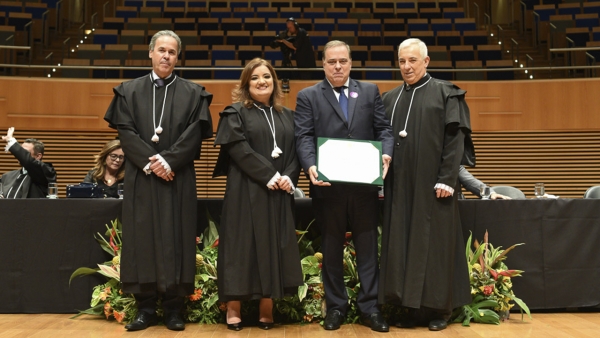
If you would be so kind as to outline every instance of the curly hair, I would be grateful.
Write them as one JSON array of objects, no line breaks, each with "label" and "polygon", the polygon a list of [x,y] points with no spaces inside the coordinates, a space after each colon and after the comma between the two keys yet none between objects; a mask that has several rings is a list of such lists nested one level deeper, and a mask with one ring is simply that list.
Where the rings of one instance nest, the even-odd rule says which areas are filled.
[{"label": "curly hair", "polygon": [[246,108],[251,108],[255,102],[250,95],[250,82],[254,69],[261,66],[267,67],[273,79],[273,92],[270,99],[276,111],[281,112],[283,107],[282,103],[284,95],[275,70],[269,62],[260,58],[255,58],[247,63],[240,77],[240,82],[232,92],[232,96],[233,102],[242,102]]},{"label": "curly hair", "polygon": [[[95,155],[95,164],[93,168],[94,172],[93,176],[96,182],[103,181],[106,171],[106,159],[112,151],[123,148],[121,146],[120,140],[116,139],[108,142],[105,145],[98,155]],[[124,179],[125,171],[124,162],[119,169],[116,176],[116,181],[120,181]]]}]

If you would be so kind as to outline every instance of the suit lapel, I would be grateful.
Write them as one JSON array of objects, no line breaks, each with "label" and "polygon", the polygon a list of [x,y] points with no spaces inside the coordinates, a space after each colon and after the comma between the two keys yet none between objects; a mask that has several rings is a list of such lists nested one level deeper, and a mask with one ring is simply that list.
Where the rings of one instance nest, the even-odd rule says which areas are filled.
[{"label": "suit lapel", "polygon": [[333,90],[326,78],[322,83],[322,86],[323,94],[328,101],[334,109],[339,118],[343,121],[346,126],[348,126],[348,122],[345,117],[338,100],[333,92]]},{"label": "suit lapel", "polygon": [[351,125],[357,101],[358,95],[351,95],[353,92],[359,95],[358,90],[358,83],[350,78],[349,84],[348,93],[348,125]]}]

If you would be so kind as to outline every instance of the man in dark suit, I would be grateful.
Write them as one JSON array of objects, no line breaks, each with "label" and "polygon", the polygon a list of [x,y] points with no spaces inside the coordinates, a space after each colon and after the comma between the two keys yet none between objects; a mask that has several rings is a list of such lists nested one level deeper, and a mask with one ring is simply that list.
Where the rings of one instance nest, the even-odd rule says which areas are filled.
[{"label": "man in dark suit", "polygon": [[316,164],[316,143],[318,137],[338,138],[382,141],[383,150],[383,172],[384,178],[391,159],[393,140],[389,121],[385,115],[385,111],[377,85],[349,79],[352,61],[350,55],[350,48],[346,43],[334,40],[325,45],[323,53],[323,66],[326,77],[323,81],[298,93],[295,116],[296,142],[297,153],[301,164],[311,181],[310,191],[317,221],[321,228],[323,257],[322,276],[324,284],[327,313],[324,324],[326,330],[337,330],[343,322],[346,314],[348,299],[343,278],[343,253],[346,231],[352,231],[361,286],[358,295],[358,307],[362,314],[362,322],[373,330],[383,332],[389,331],[389,327],[381,315],[377,306],[378,275],[379,271],[377,237],[378,213],[378,187],[336,183],[332,184],[319,180]]},{"label": "man in dark suit", "polygon": [[56,183],[56,173],[51,163],[43,162],[44,144],[36,139],[27,139],[20,145],[13,136],[14,126],[7,130],[7,135],[1,138],[8,143],[4,151],[11,152],[23,167],[23,168],[5,173],[0,179],[2,186],[0,194],[4,198],[46,198],[48,191],[48,183]]}]

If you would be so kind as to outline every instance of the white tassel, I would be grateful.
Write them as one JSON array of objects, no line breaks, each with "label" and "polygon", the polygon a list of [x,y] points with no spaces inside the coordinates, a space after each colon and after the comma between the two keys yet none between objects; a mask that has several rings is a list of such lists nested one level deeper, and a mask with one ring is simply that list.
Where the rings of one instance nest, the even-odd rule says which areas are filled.
[{"label": "white tassel", "polygon": [[154,134],[152,138],[151,139],[153,142],[158,143],[159,139],[160,138],[156,135],[158,134]]},{"label": "white tassel", "polygon": [[408,135],[407,134],[406,130],[402,130],[399,134],[400,137],[404,138]]},{"label": "white tassel", "polygon": [[276,145],[273,151],[277,153],[277,154],[281,154],[283,153],[281,149],[277,146]]},{"label": "white tassel", "polygon": [[275,148],[272,152],[272,157],[274,158],[278,158],[280,153],[280,152],[278,153]]},{"label": "white tassel", "polygon": [[161,126],[159,126],[155,129],[155,133],[158,135],[160,135],[162,133],[163,129]]}]

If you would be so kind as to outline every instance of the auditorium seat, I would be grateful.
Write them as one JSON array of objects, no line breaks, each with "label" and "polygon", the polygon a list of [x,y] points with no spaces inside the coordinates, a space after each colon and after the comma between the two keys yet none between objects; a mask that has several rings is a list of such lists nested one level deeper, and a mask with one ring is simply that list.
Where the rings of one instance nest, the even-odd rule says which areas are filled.
[{"label": "auditorium seat", "polygon": [[300,27],[306,30],[307,31],[313,31],[314,29],[312,21],[312,19],[306,18],[298,18],[296,20]]},{"label": "auditorium seat", "polygon": [[28,13],[9,12],[11,13],[8,13],[8,17],[7,24],[10,26],[14,26],[17,32],[18,31],[24,31],[25,29],[25,25],[32,21],[32,14]]},{"label": "auditorium seat", "polygon": [[397,10],[398,9],[416,9],[415,2],[414,0],[397,0],[399,1],[395,1]]},{"label": "auditorium seat", "polygon": [[456,0],[438,0],[438,7],[443,10],[450,8],[457,8],[458,6],[458,4]]},{"label": "auditorium seat", "polygon": [[125,61],[129,56],[129,46],[121,44],[107,44],[104,48],[104,59],[111,60],[119,60],[121,65],[124,65]]},{"label": "auditorium seat", "polygon": [[139,44],[145,44],[146,42],[146,34],[144,30],[122,30],[120,35],[120,39],[119,43],[129,45],[129,46]]},{"label": "auditorium seat", "polygon": [[207,8],[207,1],[187,1],[188,10],[191,8]]},{"label": "auditorium seat", "polygon": [[317,31],[327,31],[329,35],[330,34],[336,29],[335,26],[335,19],[327,18],[323,19],[314,19],[314,30]]},{"label": "auditorium seat", "polygon": [[152,36],[152,34],[162,30],[173,30],[173,26],[172,19],[170,18],[152,18],[150,19],[149,28],[149,32]]},{"label": "auditorium seat", "polygon": [[265,19],[263,18],[247,18],[245,19],[244,20],[244,30],[251,31],[251,32],[260,31],[264,31],[266,30],[266,26]]},{"label": "auditorium seat", "polygon": [[[116,79],[120,78],[120,69],[113,69],[107,68],[109,69],[92,69],[92,78],[111,79]],[[100,66],[117,67],[121,66],[121,60],[99,59],[101,60],[95,59],[97,60],[93,60],[93,66]]]},{"label": "auditorium seat", "polygon": [[394,9],[396,1],[394,0],[380,0],[376,2],[375,1],[374,6],[375,8],[373,9]]},{"label": "auditorium seat", "polygon": [[301,8],[301,9],[303,12],[306,8],[310,8],[311,6],[311,1],[293,1],[290,3],[291,7],[296,7]]},{"label": "auditorium seat", "polygon": [[430,29],[429,24],[429,20],[427,19],[408,19],[407,22],[407,30],[409,35],[411,35],[413,31],[427,31]]},{"label": "auditorium seat", "polygon": [[281,51],[279,50],[267,49],[269,50],[264,50],[264,59],[269,61],[271,64],[275,64],[277,60],[278,61],[282,61],[283,59],[283,57]]},{"label": "auditorium seat", "polygon": [[453,45],[461,45],[461,35],[459,31],[453,31],[449,30],[451,31],[441,31],[437,32],[437,45],[442,46],[445,48],[450,46]]},{"label": "auditorium seat", "polygon": [[[214,69],[214,79],[221,80],[226,79],[231,80],[235,80],[239,79],[241,74],[241,70],[224,70]],[[216,60],[215,65],[216,68],[223,67],[241,67],[243,63],[239,60]]]},{"label": "auditorium seat", "polygon": [[373,19],[373,17],[370,9],[366,8],[351,8],[349,13],[348,14],[348,18],[353,19],[365,20],[369,19]]},{"label": "auditorium seat", "polygon": [[350,46],[352,60],[369,60],[369,50],[367,46],[361,45],[356,45],[354,46]]},{"label": "auditorium seat", "polygon": [[[210,8],[209,15],[209,17],[214,18],[222,19],[227,18],[232,18],[231,9],[226,7],[220,8],[222,7],[217,7],[215,8]],[[213,2],[208,3],[212,6]]]},{"label": "auditorium seat", "polygon": [[367,46],[380,45],[382,44],[382,35],[381,31],[362,31],[358,33],[357,40],[357,45],[363,45]]},{"label": "auditorium seat", "polygon": [[[186,12],[186,18],[193,18],[197,20],[202,19],[208,19],[209,15],[208,16],[208,11],[205,7],[188,7],[187,11]],[[191,3],[188,3],[188,6],[190,6]]]},{"label": "auditorium seat", "polygon": [[448,51],[446,46],[442,45],[436,45],[438,46],[432,45],[434,46],[427,46],[428,54],[428,55],[432,61],[448,61],[450,60]]},{"label": "auditorium seat", "polygon": [[555,28],[556,26],[555,32],[561,33],[565,33],[567,28],[571,28],[574,27],[575,23],[571,15],[553,15],[549,17],[550,24],[552,24]]},{"label": "auditorium seat", "polygon": [[[175,7],[168,7],[164,9],[163,13],[163,17],[165,18],[169,18],[173,20],[177,19],[178,18],[184,18],[185,16],[185,8]],[[170,1],[166,3],[168,4]]]},{"label": "auditorium seat", "polygon": [[149,18],[147,19],[154,18],[161,18],[162,16],[162,12],[161,8],[155,7],[142,7],[139,12],[139,17],[142,18]]},{"label": "auditorium seat", "polygon": [[255,16],[255,12],[254,8],[234,8],[234,10],[232,14],[233,18],[238,19],[254,18]]},{"label": "auditorium seat", "polygon": [[393,18],[389,18],[391,19],[384,19],[383,22],[383,33],[390,32],[396,32],[405,31],[405,19]]},{"label": "auditorium seat", "polygon": [[124,29],[125,29],[125,22],[124,18],[110,17],[105,17],[102,24],[103,29],[111,29],[116,30],[120,32]]},{"label": "auditorium seat", "polygon": [[211,48],[211,59],[214,65],[218,60],[235,60],[236,58],[236,50],[235,46],[231,45],[213,45]]},{"label": "auditorium seat", "polygon": [[198,44],[198,35],[196,30],[181,30],[177,31],[177,33],[178,37],[179,36],[183,46],[196,45]]},{"label": "auditorium seat", "polygon": [[329,40],[329,32],[325,31],[320,31],[314,30],[316,31],[309,32],[309,38],[314,49],[317,49],[319,45],[320,46],[324,46]]},{"label": "auditorium seat", "polygon": [[124,6],[127,7],[135,7],[136,11],[139,11],[141,7],[145,6],[144,5],[144,1],[142,0],[125,0],[124,2]]},{"label": "auditorium seat", "polygon": [[429,30],[426,30],[422,31],[413,31],[408,34],[412,38],[417,38],[424,42],[427,45],[435,45],[435,39],[434,32]]},{"label": "auditorium seat", "polygon": [[300,18],[302,13],[301,8],[293,7],[282,7],[279,9],[280,17],[281,18],[290,18],[288,17]]},{"label": "auditorium seat", "polygon": [[[73,69],[61,68],[61,76],[64,78],[90,78],[90,69]],[[78,59],[66,58],[62,60],[61,66],[90,66],[90,59]]]},{"label": "auditorium seat", "polygon": [[357,33],[359,28],[358,19],[353,19],[347,18],[349,19],[338,19],[337,22],[337,30],[340,31],[346,31],[346,32],[350,31],[354,32],[354,35],[358,34]]},{"label": "auditorium seat", "polygon": [[441,19],[442,17],[442,13],[439,8],[424,8],[419,10],[419,18],[423,18],[431,20],[432,19]]},{"label": "auditorium seat", "polygon": [[102,46],[98,44],[80,44],[78,48],[77,49],[77,58],[82,59],[86,59],[90,60],[101,59],[102,57]]},{"label": "auditorium seat", "polygon": [[269,19],[274,18],[278,18],[279,14],[277,8],[265,7],[267,8],[262,8],[256,12],[256,17],[259,18]]},{"label": "auditorium seat", "polygon": [[590,33],[589,29],[584,27],[585,28],[566,28],[566,37],[574,42],[574,46],[568,46],[571,47],[585,47],[587,42],[590,41]]},{"label": "auditorium seat", "polygon": [[146,59],[140,60],[126,60],[125,65],[127,67],[144,67],[140,69],[123,69],[123,78],[128,79],[133,79],[148,75],[150,71],[152,65],[150,60],[146,56]]},{"label": "auditorium seat", "polygon": [[575,3],[562,3],[558,4],[557,14],[561,15],[568,15],[566,14],[573,16],[581,13],[581,7],[579,2]]},{"label": "auditorium seat", "polygon": [[209,47],[205,45],[184,45],[183,50],[183,57],[186,63],[191,60],[210,60],[209,55]]},{"label": "auditorium seat", "polygon": [[450,46],[450,53],[451,59],[456,66],[456,61],[474,61],[475,59],[475,52],[473,48],[473,46],[467,45],[460,45],[456,46]]},{"label": "auditorium seat", "polygon": [[0,3],[0,11],[4,12],[8,14],[12,12],[22,13],[22,2],[20,1],[3,1],[1,2]]},{"label": "auditorium seat", "polygon": [[462,35],[463,35],[463,43],[464,45],[468,45],[477,46],[483,44],[488,44],[488,35],[486,31],[480,30],[474,30],[472,31],[464,31]]},{"label": "auditorium seat", "polygon": [[[434,34],[437,35],[439,31],[452,31],[453,27],[451,19],[432,19],[430,20],[431,26],[431,30],[434,31]],[[460,31],[459,34],[460,36]]]},{"label": "auditorium seat", "polygon": [[263,57],[263,50],[262,46],[251,45],[247,45],[245,46],[239,46],[238,49],[238,59],[244,62],[244,61],[248,61],[258,57],[261,58]]},{"label": "auditorium seat", "polygon": [[251,40],[250,31],[245,31],[242,30],[238,31],[231,31],[227,32],[226,40],[226,44],[231,45],[235,45],[236,47],[242,45],[249,45],[251,44]]},{"label": "auditorium seat", "polygon": [[556,14],[556,9],[555,5],[535,5],[533,11],[535,13],[539,16],[539,20],[542,21],[549,21],[550,16]]},{"label": "auditorium seat", "polygon": [[[0,45],[14,45],[15,26],[0,26]],[[5,53],[0,53],[3,54]]]},{"label": "auditorium seat", "polygon": [[333,4],[333,8],[336,8],[343,9],[347,12],[351,9],[353,5],[353,1],[334,1]]},{"label": "auditorium seat", "polygon": [[334,40],[339,40],[344,42],[348,44],[349,45],[355,45],[356,43],[356,35],[351,31],[333,31],[331,35],[331,39]]},{"label": "auditorium seat", "polygon": [[122,6],[117,6],[116,9],[115,16],[118,17],[123,18],[127,21],[131,18],[137,18],[138,16],[138,8],[136,7]]},{"label": "auditorium seat", "polygon": [[221,30],[225,31],[226,33],[230,31],[239,31],[243,30],[243,24],[242,20],[235,18],[225,18],[220,20],[221,28]]},{"label": "auditorium seat", "polygon": [[585,27],[589,29],[599,26],[599,21],[598,14],[596,13],[592,13],[590,14],[579,14],[575,15],[575,26],[578,27]]},{"label": "auditorium seat", "polygon": [[1,11],[0,12],[0,26],[2,26],[6,25],[7,20],[6,19],[6,13]]},{"label": "auditorium seat", "polygon": [[373,11],[373,18],[376,19],[391,19],[396,18],[393,8],[375,8]]},{"label": "auditorium seat", "polygon": [[272,1],[271,4],[271,6],[275,8],[279,11],[280,8],[285,7],[290,7],[290,2],[288,1]]},{"label": "auditorium seat", "polygon": [[197,27],[198,31],[202,34],[206,31],[214,31],[219,30],[219,19],[217,18],[201,18],[197,20]]},{"label": "auditorium seat", "polygon": [[462,35],[466,31],[472,31],[476,30],[476,26],[475,19],[473,18],[458,18],[454,20],[455,26],[455,30],[462,32],[461,33]]},{"label": "auditorium seat", "polygon": [[284,18],[270,18],[268,19],[267,20],[267,30],[275,32],[281,32],[287,29],[286,23],[286,19]]},{"label": "auditorium seat", "polygon": [[[365,70],[365,80],[394,80],[394,72],[390,71],[371,71]],[[368,60],[364,62],[364,68],[391,68],[393,64],[389,61],[368,61]]]},{"label": "auditorium seat", "polygon": [[418,13],[416,9],[404,8],[402,9],[397,9],[396,12],[396,17],[402,19],[406,20],[409,19],[417,19],[418,17]]},{"label": "auditorium seat", "polygon": [[266,31],[254,31],[252,35],[252,43],[253,45],[257,45],[265,47],[270,45],[272,41],[274,41],[275,40],[276,32]]},{"label": "auditorium seat", "polygon": [[44,12],[48,11],[47,5],[44,3],[26,3],[25,7],[24,8],[24,12],[27,13],[31,14],[33,19],[42,19]]},{"label": "auditorium seat", "polygon": [[596,27],[592,28],[592,37],[594,41],[600,41],[600,27]]},{"label": "auditorium seat", "polygon": [[225,36],[223,31],[217,31],[205,30],[200,32],[199,36],[199,40],[200,44],[205,45],[213,46],[214,45],[224,45],[225,43]]},{"label": "auditorium seat", "polygon": [[[515,76],[515,71],[514,70],[510,71],[487,71],[487,80],[514,80]],[[486,69],[503,68],[514,68],[513,60],[488,60],[486,64]]]},{"label": "auditorium seat", "polygon": [[365,32],[369,31],[370,32],[377,32],[381,33],[382,29],[381,19],[364,19],[360,21],[360,31]]},{"label": "auditorium seat", "polygon": [[600,2],[585,2],[581,5],[583,5],[582,10],[583,13],[588,14],[598,14],[600,17]]},{"label": "auditorium seat", "polygon": [[269,2],[253,1],[250,3],[250,7],[254,8],[255,12],[260,11],[258,10],[262,11],[264,9],[269,7]]},{"label": "auditorium seat", "polygon": [[192,30],[197,31],[196,19],[194,18],[176,18],[174,19],[174,23],[173,25],[176,32],[182,30]]},{"label": "auditorium seat", "polygon": [[167,1],[166,2],[166,6],[165,10],[169,8],[183,8],[185,9],[187,1],[169,0]]},{"label": "auditorium seat", "polygon": [[477,46],[477,59],[483,62],[484,65],[487,65],[488,60],[502,60],[503,57],[502,52],[502,46],[497,44],[493,44],[491,45],[481,45]]},{"label": "auditorium seat", "polygon": [[305,8],[303,12],[303,16],[304,18],[315,19],[320,19],[325,18],[325,12],[324,8]]},{"label": "auditorium seat", "polygon": [[444,8],[443,11],[443,18],[450,19],[454,22],[456,18],[457,19],[461,18],[465,18],[465,13],[463,8]]},{"label": "auditorium seat", "polygon": [[436,8],[437,6],[437,5],[436,1],[432,0],[419,0],[421,1],[417,1],[417,8],[420,12],[422,9],[429,8]]},{"label": "auditorium seat", "polygon": [[342,19],[347,18],[347,12],[345,9],[341,8],[326,8],[326,18],[332,18],[337,20],[338,19]]},{"label": "auditorium seat", "polygon": [[117,44],[119,39],[118,31],[116,30],[96,29],[93,34],[93,36],[92,40],[94,44],[99,44],[103,47],[107,44]]},{"label": "auditorium seat", "polygon": [[431,60],[428,67],[428,73],[433,77],[439,79],[451,81],[453,80],[453,72],[444,72],[438,70],[446,70],[453,69],[451,61],[441,61]]},{"label": "auditorium seat", "polygon": [[[456,81],[481,81],[485,79],[484,72],[482,71],[467,71],[463,72],[456,72]],[[478,60],[474,61],[455,61],[455,69],[482,69],[482,62]]]},{"label": "auditorium seat", "polygon": [[229,6],[229,7],[233,9],[242,8],[247,8],[251,7],[248,5],[250,5],[248,1],[230,1]]},{"label": "auditorium seat", "polygon": [[133,45],[131,46],[130,59],[133,60],[145,60],[149,59],[149,45],[143,44],[136,44],[138,45]]},{"label": "auditorium seat", "polygon": [[397,60],[397,55],[395,51],[399,45],[397,44],[395,45],[391,45],[371,46],[370,53],[370,61],[384,61],[391,62]]},{"label": "auditorium seat", "polygon": [[216,9],[228,8],[228,2],[226,1],[220,1],[216,0],[218,1],[209,1],[208,3],[209,11],[211,11],[211,12]]},{"label": "auditorium seat", "polygon": [[145,32],[146,34],[148,30],[149,20],[148,18],[131,18],[127,20],[126,27],[127,30],[141,30]]},{"label": "auditorium seat", "polygon": [[[391,31],[385,30],[383,33],[383,45],[392,46],[395,48],[397,48],[401,42],[408,38],[407,32],[403,31]],[[373,53],[372,56],[373,58]]]}]

